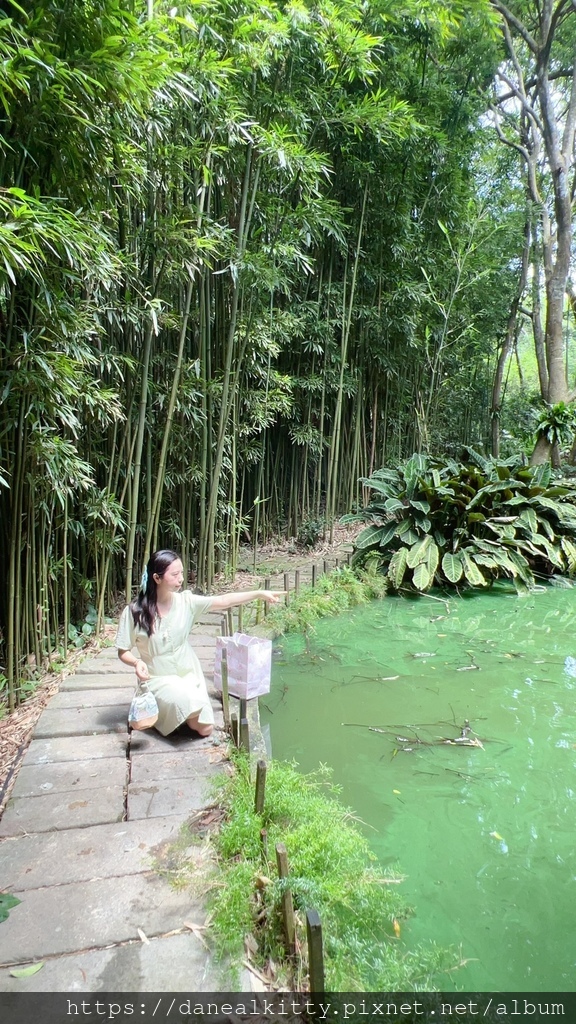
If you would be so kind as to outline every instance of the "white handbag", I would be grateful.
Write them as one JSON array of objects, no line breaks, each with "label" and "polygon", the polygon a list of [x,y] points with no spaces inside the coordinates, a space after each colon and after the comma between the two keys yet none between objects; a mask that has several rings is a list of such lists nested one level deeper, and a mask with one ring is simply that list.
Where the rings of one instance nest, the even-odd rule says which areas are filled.
[{"label": "white handbag", "polygon": [[147,691],[136,692],[133,698],[129,709],[128,718],[128,723],[141,721],[158,715],[158,706],[154,694]]},{"label": "white handbag", "polygon": [[236,632],[232,637],[216,637],[216,652],[214,672],[214,683],[217,691],[222,691],[222,651],[226,651],[229,693],[233,696],[244,699],[250,699],[270,692],[272,641]]}]

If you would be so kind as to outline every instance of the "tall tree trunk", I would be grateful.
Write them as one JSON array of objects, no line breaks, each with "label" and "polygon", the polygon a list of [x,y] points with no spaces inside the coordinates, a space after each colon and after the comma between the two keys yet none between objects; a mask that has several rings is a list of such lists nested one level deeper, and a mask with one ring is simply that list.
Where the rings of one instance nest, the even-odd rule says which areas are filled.
[{"label": "tall tree trunk", "polygon": [[518,311],[527,282],[531,244],[530,215],[527,215],[524,230],[524,244],[522,254],[521,269],[516,293],[512,302],[504,339],[497,363],[492,390],[491,413],[492,451],[493,457],[499,457],[500,451],[500,416],[502,401],[502,393],[505,367],[517,338],[518,326]]}]

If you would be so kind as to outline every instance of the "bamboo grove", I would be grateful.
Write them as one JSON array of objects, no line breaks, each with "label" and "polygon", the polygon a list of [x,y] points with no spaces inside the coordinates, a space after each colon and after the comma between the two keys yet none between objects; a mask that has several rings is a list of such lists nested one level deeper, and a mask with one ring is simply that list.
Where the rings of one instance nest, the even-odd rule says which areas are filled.
[{"label": "bamboo grove", "polygon": [[0,24],[0,550],[5,582],[0,591],[0,676],[9,708],[19,703],[37,669],[65,656],[87,616],[98,624],[119,593],[133,594],[146,556],[157,545],[177,547],[198,586],[208,589],[221,569],[236,566],[240,543],[329,529],[336,516],[363,503],[359,479],[416,451],[453,451],[463,443],[489,444],[491,388],[521,270],[527,192],[509,148],[500,146],[484,112],[503,44],[493,4],[455,0],[296,0],[261,4],[248,0],[202,0],[181,4],[127,0],[9,0]]}]

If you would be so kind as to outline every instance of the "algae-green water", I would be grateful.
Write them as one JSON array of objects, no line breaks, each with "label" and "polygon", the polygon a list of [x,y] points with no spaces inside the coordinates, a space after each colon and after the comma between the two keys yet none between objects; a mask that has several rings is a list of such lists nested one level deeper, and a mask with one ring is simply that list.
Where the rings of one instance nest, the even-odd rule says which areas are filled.
[{"label": "algae-green water", "polygon": [[442,988],[487,991],[574,991],[576,987],[576,591],[552,588],[521,597],[500,591],[446,599],[388,598],[318,623],[307,645],[302,636],[283,640],[275,658],[271,695],[260,699],[262,720],[270,724],[273,757],[296,760],[304,773],[324,762],[332,767],[343,799],[365,823],[363,827],[382,865],[397,864],[406,878],[401,890],[415,912],[402,925],[401,940],[410,946],[430,941],[459,950],[454,960],[467,963],[441,980]]}]

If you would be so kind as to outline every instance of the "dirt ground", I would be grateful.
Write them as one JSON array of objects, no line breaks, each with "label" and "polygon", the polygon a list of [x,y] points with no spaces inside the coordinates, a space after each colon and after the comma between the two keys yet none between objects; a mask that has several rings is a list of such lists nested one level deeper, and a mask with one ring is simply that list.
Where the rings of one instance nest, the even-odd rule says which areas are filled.
[{"label": "dirt ground", "polygon": [[[58,691],[61,680],[74,672],[78,663],[106,643],[112,643],[115,633],[116,625],[107,625],[102,638],[89,641],[85,647],[71,654],[65,668],[57,673],[46,673],[31,696],[12,713],[0,718],[0,816],[6,803],[24,753],[32,737],[35,724],[52,696]],[[321,543],[312,549],[299,548],[294,542],[272,543],[258,548],[255,568],[253,548],[241,548],[237,571],[234,577],[224,573],[216,579],[213,589],[214,593],[256,589],[263,586],[266,576],[292,571],[311,563],[332,562],[337,558],[345,558],[347,552],[352,550],[354,537],[359,530],[335,526],[333,544]]]}]

